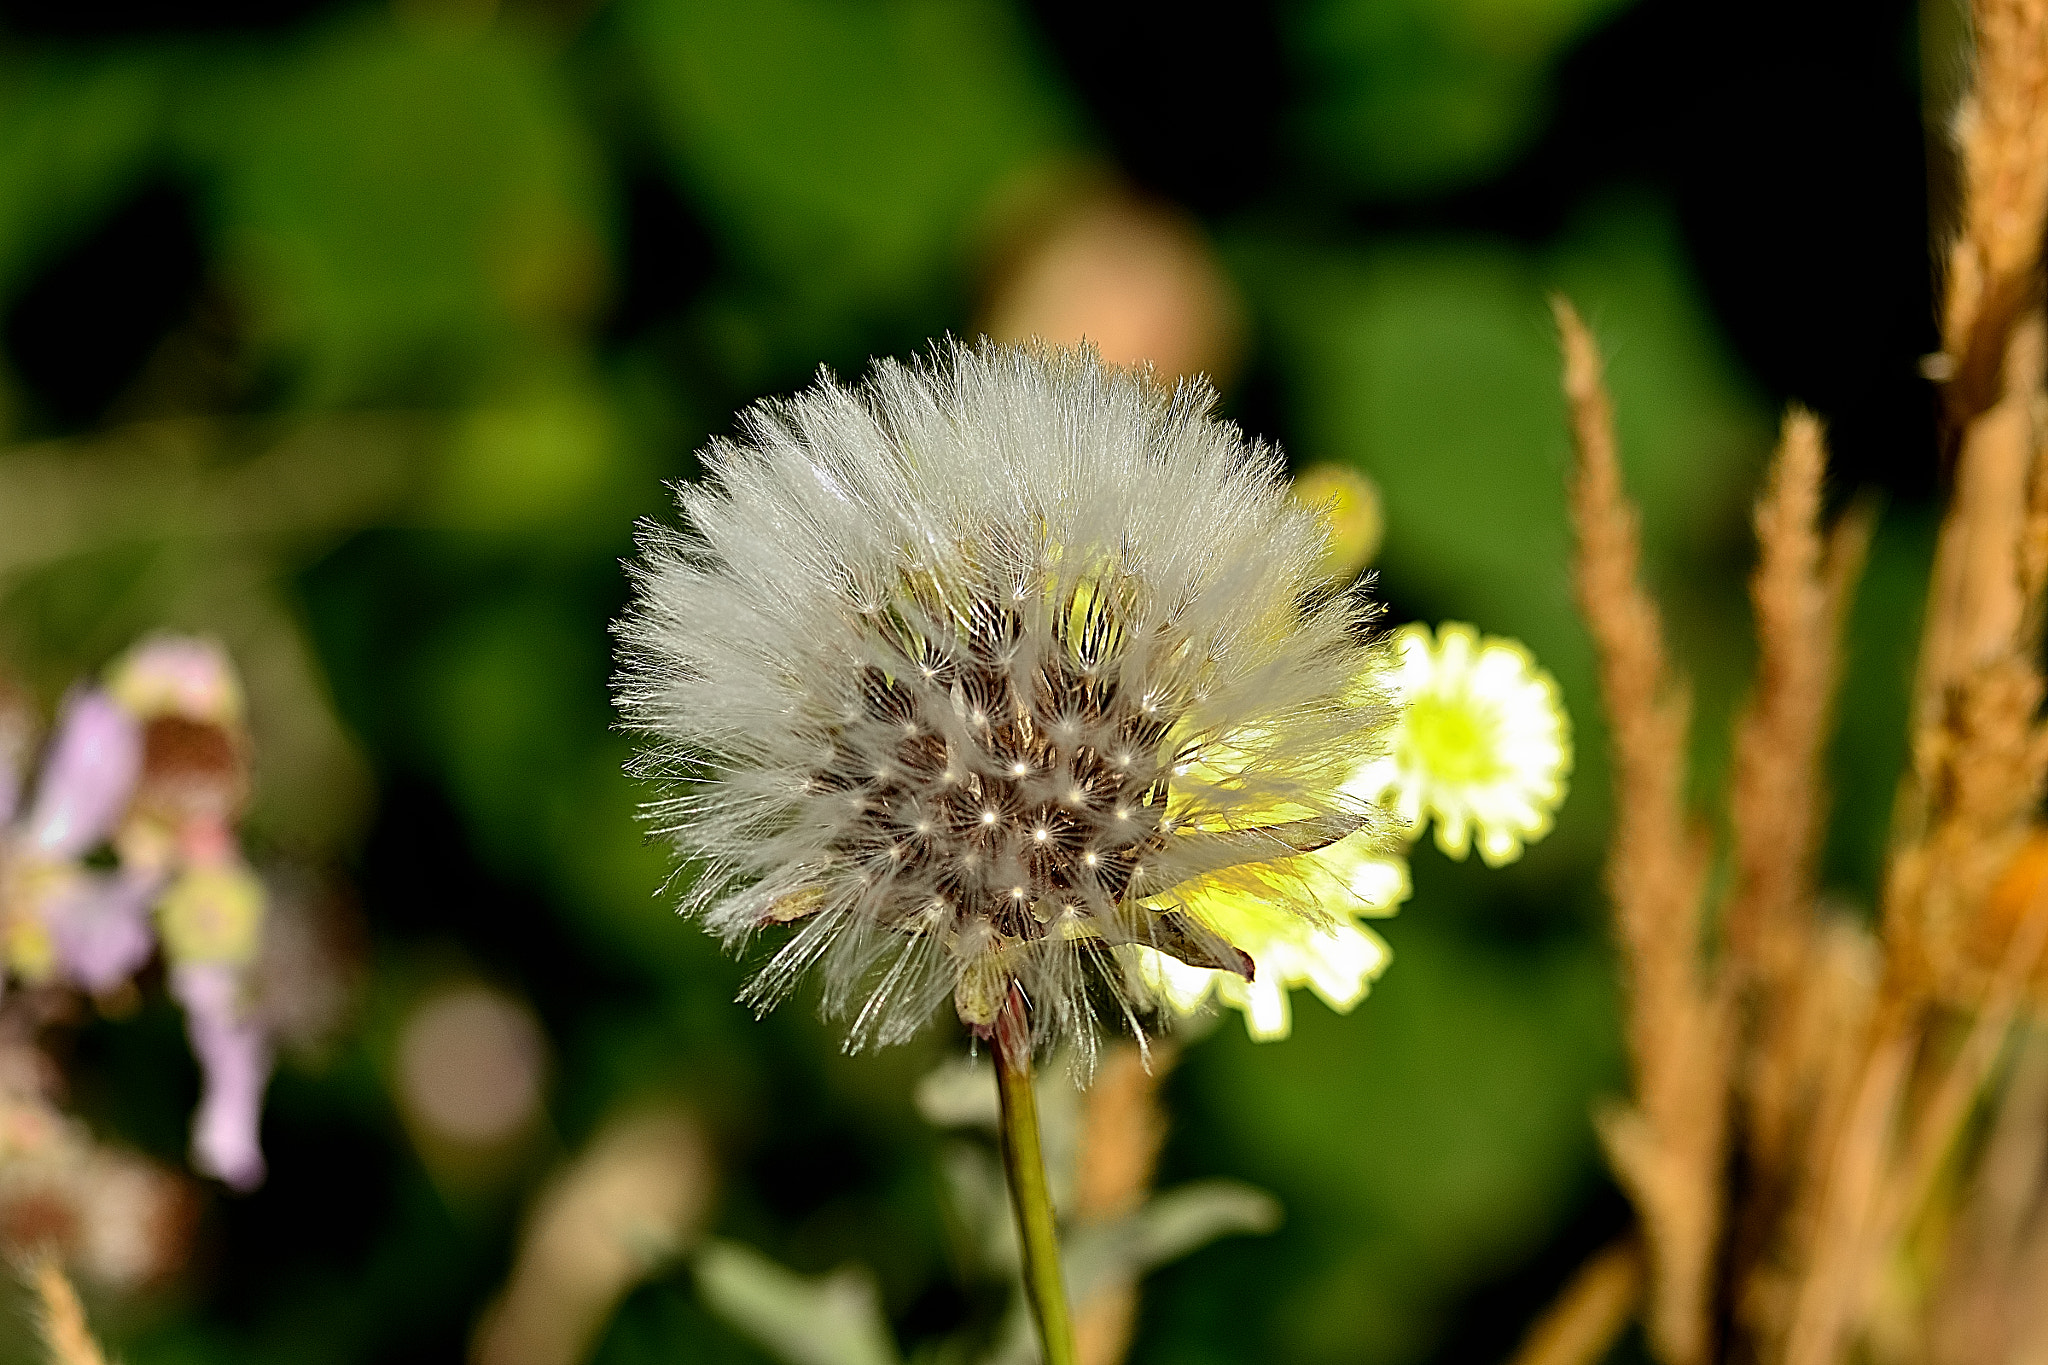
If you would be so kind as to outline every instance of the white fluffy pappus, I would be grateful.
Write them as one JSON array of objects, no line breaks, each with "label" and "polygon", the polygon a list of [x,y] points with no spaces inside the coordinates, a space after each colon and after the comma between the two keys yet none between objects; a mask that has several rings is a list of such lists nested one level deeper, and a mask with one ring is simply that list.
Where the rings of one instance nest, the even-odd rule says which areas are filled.
[{"label": "white fluffy pappus", "polygon": [[1210,415],[1214,393],[1200,382],[1165,391],[1146,373],[1104,366],[1090,350],[944,343],[915,362],[880,361],[857,387],[832,380],[741,413],[738,439],[714,441],[702,456],[706,479],[677,488],[686,526],[642,525],[617,693],[625,721],[648,738],[633,771],[666,784],[646,811],[685,859],[683,906],[734,947],[773,925],[793,928],[742,998],[765,1010],[816,968],[827,1015],[850,1018],[849,1047],[906,1039],[951,995],[962,1020],[985,1034],[1005,1001],[1021,991],[1037,1035],[1090,1045],[1105,1007],[1139,1030],[1154,1002],[1130,944],[1250,977],[1252,960],[1201,918],[1197,888],[1245,882],[1314,924],[1329,918],[1307,886],[1265,867],[1361,830],[1374,812],[1342,786],[1376,750],[1388,713],[1369,687],[1368,604],[1322,578],[1323,521],[1290,499],[1279,455]]}]

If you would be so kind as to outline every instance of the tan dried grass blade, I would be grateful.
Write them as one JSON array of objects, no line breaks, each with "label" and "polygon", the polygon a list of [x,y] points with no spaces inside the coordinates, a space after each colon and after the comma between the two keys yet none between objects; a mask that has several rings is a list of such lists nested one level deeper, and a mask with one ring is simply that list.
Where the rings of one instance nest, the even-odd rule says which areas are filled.
[{"label": "tan dried grass blade", "polygon": [[1606,1247],[1583,1264],[1554,1302],[1532,1326],[1509,1365],[1595,1365],[1607,1357],[1641,1300],[1644,1275],[1642,1251],[1631,1238]]},{"label": "tan dried grass blade", "polygon": [[1636,1085],[1633,1103],[1601,1115],[1600,1128],[1611,1161],[1638,1211],[1649,1272],[1646,1321],[1653,1347],[1666,1365],[1692,1365],[1712,1351],[1713,1276],[1720,1230],[1732,1013],[1726,986],[1703,971],[1700,957],[1706,848],[1685,814],[1684,787],[1689,707],[1666,662],[1657,608],[1639,582],[1639,519],[1623,488],[1602,364],[1593,340],[1568,301],[1552,299],[1564,355],[1564,385],[1578,457],[1571,489],[1579,604],[1593,639],[1612,752],[1616,815],[1606,879],[1628,987],[1626,1026]]},{"label": "tan dried grass blade", "polygon": [[28,1264],[25,1274],[39,1301],[37,1323],[49,1365],[107,1365],[106,1359],[88,1326],[84,1311],[75,1289],[54,1256],[44,1256]]},{"label": "tan dried grass blade", "polygon": [[2048,206],[2048,89],[2048,4],[2040,0],[1977,0],[1972,6],[1977,66],[1973,91],[1958,110],[1954,131],[1960,158],[1963,204],[1959,235],[1950,253],[1943,327],[1950,427],[1956,432],[1997,400],[2011,326],[2041,298],[2037,265]]}]

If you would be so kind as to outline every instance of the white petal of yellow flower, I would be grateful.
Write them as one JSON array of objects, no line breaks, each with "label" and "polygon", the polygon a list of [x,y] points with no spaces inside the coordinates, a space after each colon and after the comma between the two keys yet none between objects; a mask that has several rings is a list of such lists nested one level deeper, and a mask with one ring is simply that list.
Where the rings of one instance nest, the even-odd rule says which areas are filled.
[{"label": "white petal of yellow flower", "polygon": [[1395,660],[1382,682],[1399,708],[1386,755],[1367,765],[1347,789],[1386,808],[1416,836],[1425,820],[1433,820],[1437,845],[1449,856],[1462,859],[1476,842],[1483,861],[1496,867],[1520,857],[1526,845],[1547,835],[1565,793],[1573,756],[1569,724],[1555,680],[1518,641],[1481,635],[1470,625],[1447,623],[1434,632],[1422,623],[1401,627],[1392,638]]},{"label": "white petal of yellow flower", "polygon": [[[1347,1012],[1364,996],[1391,959],[1391,951],[1378,934],[1356,922],[1357,918],[1392,915],[1411,890],[1405,862],[1380,851],[1372,834],[1362,831],[1316,852],[1230,872],[1176,891],[1173,899],[1254,958],[1255,976],[1249,983],[1232,972],[1196,967],[1150,948],[1134,948],[1140,975],[1157,996],[1182,1014],[1194,1013],[1212,997],[1244,1013],[1250,1036],[1261,1041],[1286,1037],[1291,1028],[1290,990],[1305,984],[1337,1012]],[[1307,891],[1330,916],[1320,927],[1276,906],[1270,891],[1259,886],[1282,879],[1296,892]]]}]

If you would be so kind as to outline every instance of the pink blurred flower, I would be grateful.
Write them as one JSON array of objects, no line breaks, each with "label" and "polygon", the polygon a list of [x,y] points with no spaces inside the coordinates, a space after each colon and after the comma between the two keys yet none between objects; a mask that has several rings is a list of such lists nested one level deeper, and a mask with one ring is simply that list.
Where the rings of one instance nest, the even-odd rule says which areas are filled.
[{"label": "pink blurred flower", "polygon": [[107,687],[130,712],[147,719],[163,716],[176,716],[226,727],[239,726],[244,708],[242,689],[231,659],[216,641],[161,633],[137,643],[111,668]]},{"label": "pink blurred flower", "polygon": [[108,837],[129,803],[142,768],[142,736],[135,717],[102,691],[74,692],[65,703],[23,830],[30,852],[53,861],[78,858]]},{"label": "pink blurred flower", "polygon": [[261,1184],[266,1170],[260,1143],[261,1105],[273,1061],[270,1043],[259,1021],[244,1006],[242,973],[234,967],[218,962],[178,964],[170,974],[170,990],[186,1010],[189,1040],[203,1072],[203,1091],[193,1124],[193,1166],[242,1192]]},{"label": "pink blurred flower", "polygon": [[89,992],[104,993],[128,979],[147,962],[157,945],[148,910],[160,884],[156,877],[125,872],[109,874],[81,874],[44,907],[43,914],[53,940],[58,971]]}]

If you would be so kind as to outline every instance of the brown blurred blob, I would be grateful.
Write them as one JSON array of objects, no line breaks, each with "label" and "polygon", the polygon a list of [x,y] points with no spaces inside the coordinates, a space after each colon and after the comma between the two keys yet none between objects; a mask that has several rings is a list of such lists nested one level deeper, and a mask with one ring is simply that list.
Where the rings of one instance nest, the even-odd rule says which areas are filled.
[{"label": "brown blurred blob", "polygon": [[1168,206],[1142,201],[1118,190],[1101,190],[1073,199],[1046,216],[995,272],[982,309],[980,328],[993,340],[1011,342],[1038,339],[1059,345],[1091,340],[1107,362],[1124,366],[1150,361],[1163,381],[1203,373],[1220,383],[1234,367],[1242,340],[1242,308],[1209,243],[1193,220]]},{"label": "brown blurred blob", "polygon": [[185,1264],[190,1248],[197,1203],[188,1185],[171,1170],[142,1156],[95,1142],[80,1122],[59,1112],[38,1089],[18,1083],[41,1068],[36,1058],[0,1058],[0,1259],[16,1262],[51,1255],[100,1285],[127,1290],[162,1278]]},{"label": "brown blurred blob", "polygon": [[297,1061],[318,1067],[326,1062],[349,1029],[367,971],[368,931],[354,903],[340,885],[290,864],[265,868],[264,877],[268,898],[260,956],[255,968],[255,992],[262,1017],[274,1041]]},{"label": "brown blurred blob", "polygon": [[508,1144],[526,1133],[538,1115],[545,1076],[546,1050],[540,1027],[528,1007],[509,996],[478,984],[449,987],[418,1005],[402,1027],[396,1059],[396,1085],[402,1106],[423,1147],[482,1149]]},{"label": "brown blurred blob", "polygon": [[474,1365],[575,1365],[587,1356],[617,1304],[632,1287],[666,1261],[686,1250],[699,1234],[713,1184],[708,1152],[695,1124],[679,1109],[661,1109],[614,1119],[541,1193],[532,1208],[506,1288],[484,1315],[471,1345]]}]

